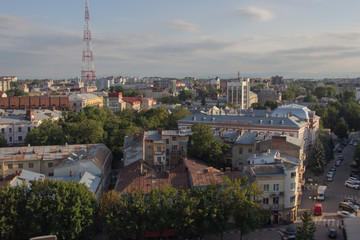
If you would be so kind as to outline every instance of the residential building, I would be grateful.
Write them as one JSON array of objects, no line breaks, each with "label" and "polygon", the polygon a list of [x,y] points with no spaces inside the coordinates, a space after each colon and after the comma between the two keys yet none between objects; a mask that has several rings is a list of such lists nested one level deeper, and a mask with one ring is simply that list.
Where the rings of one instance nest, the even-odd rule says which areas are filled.
[{"label": "residential building", "polygon": [[120,110],[121,111],[125,109],[126,107],[126,103],[127,102],[123,101],[122,93],[121,92],[117,93],[115,92],[112,92],[108,93],[108,106],[110,110],[115,112]]},{"label": "residential building", "polygon": [[0,92],[5,92],[11,89],[10,85],[11,79],[7,79],[7,78],[0,77]]},{"label": "residential building", "polygon": [[69,95],[70,103],[72,107],[72,111],[77,113],[78,112],[82,111],[84,108],[88,106],[103,107],[103,98],[96,95],[89,93],[85,93],[87,94],[71,94]]},{"label": "residential building", "polygon": [[[112,158],[112,152],[103,144],[71,145],[65,145],[43,146],[11,147],[0,148],[0,179],[3,179],[10,175],[15,174],[23,170],[27,170],[47,176],[63,177],[66,176],[83,176],[86,171],[101,179],[100,182],[100,192],[106,190],[109,180]],[[92,184],[86,180],[86,183]]]},{"label": "residential building", "polygon": [[250,103],[250,79],[248,78],[245,80],[241,79],[241,80],[227,82],[227,91],[226,89],[227,97],[227,101],[228,103],[233,105],[235,108],[239,108],[240,110],[247,109],[251,106]]},{"label": "residential building", "polygon": [[131,136],[126,137],[124,141],[122,164],[126,166],[140,159],[143,159],[159,172],[180,165],[187,152],[187,145],[188,137],[191,133],[191,130],[160,130],[156,131],[149,131],[141,133],[137,133]]},{"label": "residential building", "polygon": [[262,207],[271,211],[271,223],[290,223],[295,221],[297,215],[298,207],[301,202],[301,185],[299,182],[299,159],[293,158],[289,156],[282,155],[276,150],[267,151],[269,152],[254,155],[248,158],[250,164],[246,167],[244,172],[248,175],[251,181],[255,181],[261,188],[264,191],[262,197],[258,199],[259,203],[262,203]]},{"label": "residential building", "polygon": [[122,193],[127,193],[132,191],[135,189],[143,191],[144,193],[148,193],[155,188],[160,189],[168,185],[170,185],[176,188],[187,189],[203,189],[213,184],[217,184],[222,182],[225,176],[236,178],[240,177],[242,175],[239,171],[231,172],[229,168],[227,171],[221,171],[212,167],[207,166],[204,162],[197,160],[185,158],[182,164],[176,167],[170,169],[164,172],[157,172],[151,165],[144,161],[138,160],[125,167],[120,170],[115,188],[115,191]]},{"label": "residential building", "polygon": [[23,145],[27,134],[29,132],[33,129],[36,128],[46,119],[57,120],[62,116],[62,112],[56,110],[52,111],[47,109],[39,110],[40,109],[22,110],[6,110],[0,109],[0,134],[7,142],[9,146],[16,146]]},{"label": "residential building", "polygon": [[276,101],[278,102],[282,100],[282,96],[281,92],[275,91],[274,89],[268,88],[263,88],[257,93],[258,101],[259,102],[264,104],[268,101]]}]

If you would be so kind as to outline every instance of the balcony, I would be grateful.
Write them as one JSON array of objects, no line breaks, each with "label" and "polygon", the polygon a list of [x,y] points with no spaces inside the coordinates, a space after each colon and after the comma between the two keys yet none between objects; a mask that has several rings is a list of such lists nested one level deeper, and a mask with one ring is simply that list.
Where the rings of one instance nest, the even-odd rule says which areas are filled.
[{"label": "balcony", "polygon": [[270,204],[268,205],[263,205],[264,210],[265,209],[272,210],[284,210],[284,204]]},{"label": "balcony", "polygon": [[276,191],[272,192],[271,192],[270,196],[273,197],[283,196],[284,194],[284,192]]}]

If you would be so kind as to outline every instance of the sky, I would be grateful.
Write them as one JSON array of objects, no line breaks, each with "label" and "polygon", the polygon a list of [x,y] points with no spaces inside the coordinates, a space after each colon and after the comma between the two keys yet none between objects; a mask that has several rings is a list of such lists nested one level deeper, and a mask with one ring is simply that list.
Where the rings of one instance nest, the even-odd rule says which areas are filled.
[{"label": "sky", "polygon": [[[236,77],[238,72],[245,77],[258,77],[269,78],[275,74],[291,78],[358,77],[360,72],[360,0],[236,0],[89,0],[90,21],[96,77],[116,75],[141,77],[148,76],[183,78],[188,76],[197,78]],[[82,60],[85,0],[0,0],[0,76],[16,76],[20,79],[51,78],[55,80],[80,76]]]}]

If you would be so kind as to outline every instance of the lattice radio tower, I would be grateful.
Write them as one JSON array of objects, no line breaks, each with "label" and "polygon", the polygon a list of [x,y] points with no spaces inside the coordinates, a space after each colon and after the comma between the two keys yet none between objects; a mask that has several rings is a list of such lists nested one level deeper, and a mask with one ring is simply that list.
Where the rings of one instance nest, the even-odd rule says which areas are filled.
[{"label": "lattice radio tower", "polygon": [[86,82],[90,83],[95,80],[95,71],[93,57],[91,34],[89,18],[89,7],[88,0],[86,0],[85,13],[85,24],[84,28],[83,47],[82,61],[81,80],[82,82]]}]

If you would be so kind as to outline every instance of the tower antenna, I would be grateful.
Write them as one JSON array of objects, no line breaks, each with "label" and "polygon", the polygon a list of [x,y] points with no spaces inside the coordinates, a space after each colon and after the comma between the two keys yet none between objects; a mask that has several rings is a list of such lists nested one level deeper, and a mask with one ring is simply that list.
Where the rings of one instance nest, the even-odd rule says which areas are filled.
[{"label": "tower antenna", "polygon": [[88,0],[86,0],[85,13],[85,23],[84,30],[83,43],[82,64],[81,77],[81,81],[89,84],[95,80],[95,71],[93,57],[91,34],[89,18],[89,7]]}]

